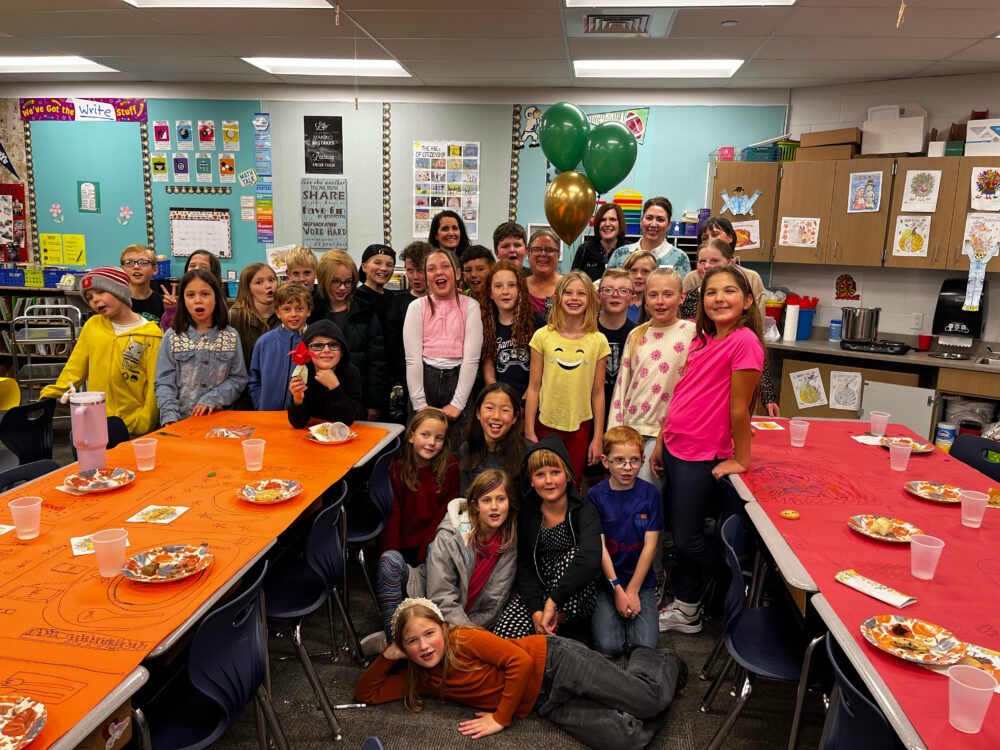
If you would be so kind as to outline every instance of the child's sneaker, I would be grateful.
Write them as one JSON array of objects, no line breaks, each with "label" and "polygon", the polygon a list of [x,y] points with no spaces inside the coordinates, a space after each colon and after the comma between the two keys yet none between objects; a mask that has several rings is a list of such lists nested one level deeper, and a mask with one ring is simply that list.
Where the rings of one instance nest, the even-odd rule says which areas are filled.
[{"label": "child's sneaker", "polygon": [[692,634],[702,632],[702,610],[700,604],[683,606],[695,607],[694,614],[687,614],[680,603],[676,600],[669,605],[659,611],[658,619],[660,632],[674,631]]},{"label": "child's sneaker", "polygon": [[388,645],[387,639],[384,631],[379,630],[368,635],[362,638],[360,642],[363,655],[368,656],[376,656],[382,653]]}]

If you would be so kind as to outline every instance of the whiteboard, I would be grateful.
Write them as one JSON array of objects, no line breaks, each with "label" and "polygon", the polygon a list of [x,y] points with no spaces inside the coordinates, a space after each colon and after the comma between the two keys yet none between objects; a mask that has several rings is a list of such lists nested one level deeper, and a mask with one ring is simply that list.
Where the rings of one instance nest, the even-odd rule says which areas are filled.
[{"label": "whiteboard", "polygon": [[226,209],[204,209],[170,208],[169,213],[171,244],[171,254],[175,257],[186,257],[199,250],[205,250],[220,258],[232,258],[231,227],[230,211]]}]

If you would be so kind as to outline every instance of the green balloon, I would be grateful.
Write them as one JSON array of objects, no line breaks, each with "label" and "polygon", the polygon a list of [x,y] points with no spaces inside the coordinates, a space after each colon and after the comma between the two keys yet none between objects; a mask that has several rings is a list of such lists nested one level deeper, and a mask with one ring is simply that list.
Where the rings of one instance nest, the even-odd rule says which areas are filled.
[{"label": "green balloon", "polygon": [[572,170],[578,165],[583,154],[591,127],[584,112],[576,105],[566,102],[559,102],[549,107],[542,117],[539,129],[539,141],[543,152],[550,162],[561,172]]},{"label": "green balloon", "polygon": [[616,186],[630,173],[636,161],[638,146],[634,135],[623,123],[611,121],[600,124],[593,128],[588,137],[582,159],[587,174],[597,192],[601,195]]}]

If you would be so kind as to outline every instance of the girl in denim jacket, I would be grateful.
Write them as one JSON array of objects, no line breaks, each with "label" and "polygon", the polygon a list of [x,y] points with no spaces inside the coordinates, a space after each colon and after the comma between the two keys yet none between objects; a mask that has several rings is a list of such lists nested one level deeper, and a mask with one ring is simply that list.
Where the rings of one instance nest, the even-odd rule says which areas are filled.
[{"label": "girl in denim jacket", "polygon": [[179,302],[172,329],[165,333],[157,363],[155,390],[160,409],[161,423],[167,425],[190,416],[201,416],[227,407],[234,403],[247,386],[248,378],[237,331],[228,324],[228,316],[221,281],[204,269],[187,271],[181,280],[178,294]]}]

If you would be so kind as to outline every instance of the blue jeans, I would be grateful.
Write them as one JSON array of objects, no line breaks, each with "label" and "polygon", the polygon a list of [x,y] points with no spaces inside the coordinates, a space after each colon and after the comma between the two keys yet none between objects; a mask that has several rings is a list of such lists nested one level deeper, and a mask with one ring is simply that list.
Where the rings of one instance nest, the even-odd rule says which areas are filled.
[{"label": "blue jeans", "polygon": [[657,648],[659,644],[659,637],[657,604],[654,587],[640,588],[639,597],[641,609],[639,615],[633,619],[621,617],[615,607],[613,591],[603,586],[598,589],[595,610],[591,620],[594,648],[603,655],[612,658],[631,652],[637,647]]},{"label": "blue jeans", "polygon": [[705,518],[717,512],[722,495],[720,482],[713,477],[711,471],[721,460],[689,461],[677,458],[664,448],[663,455],[668,486],[673,538],[677,556],[677,564],[674,575],[676,599],[688,603],[698,603],[706,581],[721,570],[722,560],[718,552],[704,532]]},{"label": "blue jeans", "polygon": [[536,705],[539,715],[551,721],[587,746],[604,750],[632,750],[645,747],[664,723],[667,709],[677,690],[683,687],[687,676],[687,666],[675,652],[664,649],[637,648],[633,651],[624,670],[579,642],[556,636],[547,636],[547,651],[543,683]]}]

